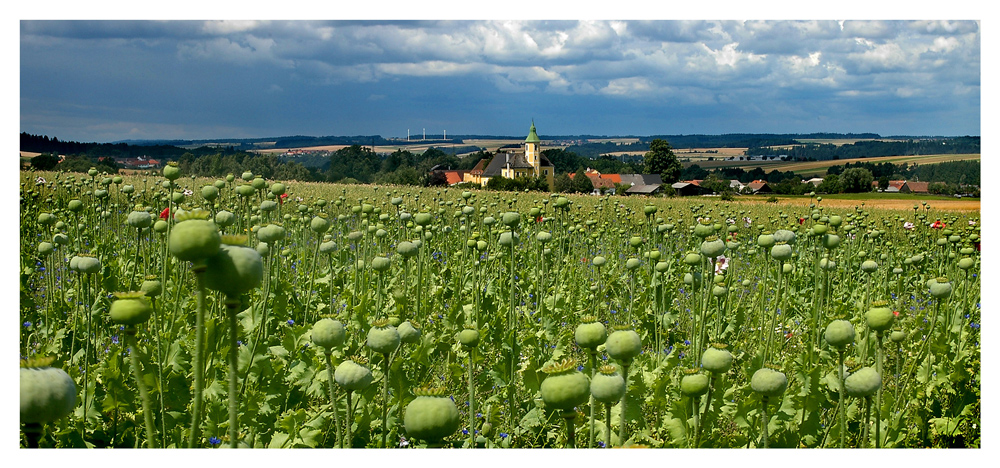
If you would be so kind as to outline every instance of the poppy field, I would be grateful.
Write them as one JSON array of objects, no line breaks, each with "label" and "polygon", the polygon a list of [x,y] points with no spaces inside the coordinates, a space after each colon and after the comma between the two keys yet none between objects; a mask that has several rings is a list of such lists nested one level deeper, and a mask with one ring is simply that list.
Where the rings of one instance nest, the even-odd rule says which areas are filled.
[{"label": "poppy field", "polygon": [[726,202],[713,198],[636,198],[272,181],[249,172],[218,179],[192,178],[170,164],[161,171],[134,175],[22,172],[20,188],[19,343],[20,356],[20,447],[277,448],[805,448],[980,447],[980,213],[939,211],[931,199],[906,210],[825,207],[821,195],[802,206]]}]

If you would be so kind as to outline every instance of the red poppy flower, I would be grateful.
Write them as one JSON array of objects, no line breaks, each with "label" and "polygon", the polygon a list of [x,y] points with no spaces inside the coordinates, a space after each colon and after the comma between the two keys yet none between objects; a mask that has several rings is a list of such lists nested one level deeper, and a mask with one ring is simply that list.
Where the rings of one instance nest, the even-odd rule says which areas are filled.
[{"label": "red poppy flower", "polygon": [[793,335],[793,332],[788,332],[785,336],[786,339],[791,339]]},{"label": "red poppy flower", "polygon": [[168,208],[166,208],[160,213],[159,218],[164,220],[168,219],[170,215],[170,211],[168,206]]},{"label": "red poppy flower", "polygon": [[798,221],[801,226],[804,223],[805,219],[806,218],[799,218]]},{"label": "red poppy flower", "polygon": [[284,200],[289,197],[287,193],[283,193],[279,196],[278,201],[280,202],[278,203],[283,205]]},{"label": "red poppy flower", "polygon": [[945,227],[945,224],[939,220],[938,220],[931,224],[931,228],[938,229]]},{"label": "red poppy flower", "polygon": [[542,216],[538,216],[536,219],[536,223],[540,223],[543,222],[543,218]]}]

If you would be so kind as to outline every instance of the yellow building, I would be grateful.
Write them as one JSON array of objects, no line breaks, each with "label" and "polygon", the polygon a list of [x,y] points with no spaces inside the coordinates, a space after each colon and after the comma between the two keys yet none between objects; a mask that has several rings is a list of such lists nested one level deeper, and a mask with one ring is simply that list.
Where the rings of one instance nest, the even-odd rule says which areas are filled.
[{"label": "yellow building", "polygon": [[522,148],[514,150],[502,150],[497,152],[489,163],[484,165],[484,161],[480,161],[474,169],[465,175],[464,181],[477,183],[485,186],[491,177],[504,177],[513,179],[524,177],[541,177],[546,180],[550,190],[554,187],[554,165],[541,153],[540,141],[533,121],[529,133]]}]

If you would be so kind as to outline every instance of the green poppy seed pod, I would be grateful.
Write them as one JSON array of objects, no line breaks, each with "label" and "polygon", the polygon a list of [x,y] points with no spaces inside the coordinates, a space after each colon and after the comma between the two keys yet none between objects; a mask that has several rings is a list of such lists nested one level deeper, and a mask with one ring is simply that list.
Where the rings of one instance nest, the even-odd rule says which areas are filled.
[{"label": "green poppy seed pod", "polygon": [[377,256],[372,259],[371,262],[372,269],[379,273],[383,273],[387,271],[391,268],[391,264],[388,258],[381,256]]},{"label": "green poppy seed pod", "polygon": [[831,271],[836,269],[836,262],[825,257],[820,259],[819,266],[822,270]]},{"label": "green poppy seed pod", "polygon": [[852,397],[868,397],[873,395],[877,392],[881,385],[882,381],[881,377],[877,371],[870,367],[863,367],[853,373],[844,380],[844,387],[847,394]]},{"label": "green poppy seed pod", "polygon": [[269,224],[258,229],[256,233],[259,241],[272,245],[285,239],[286,235],[286,231],[284,227],[273,224]]},{"label": "green poppy seed pod", "polygon": [[403,241],[397,244],[396,252],[405,258],[411,258],[418,254],[418,247],[413,243],[409,241]]},{"label": "green poppy seed pod", "polygon": [[932,296],[938,299],[946,299],[952,294],[952,284],[944,277],[939,277],[929,281],[929,289]]},{"label": "green poppy seed pod", "polygon": [[471,206],[465,206],[461,208],[461,213],[466,216],[470,216],[474,214],[475,212],[475,208]]},{"label": "green poppy seed pod", "polygon": [[818,223],[813,225],[812,229],[814,234],[819,235],[826,235],[828,231],[828,226],[825,224],[823,224]]},{"label": "green poppy seed pod", "polygon": [[207,259],[204,275],[205,286],[210,289],[221,292],[231,297],[236,297],[249,291],[261,285],[263,278],[263,261],[261,255],[254,249],[248,247],[223,244],[219,248],[216,254]]},{"label": "green poppy seed pod", "polygon": [[627,270],[634,270],[638,268],[641,264],[640,260],[636,258],[628,258],[625,266]]},{"label": "green poppy seed pod", "polygon": [[605,257],[601,256],[595,256],[592,260],[593,265],[596,267],[601,267],[606,264],[607,261]]},{"label": "green poppy seed pod", "polygon": [[838,227],[842,224],[842,217],[838,215],[831,215],[829,218],[829,225],[835,228]]},{"label": "green poppy seed pod", "polygon": [[766,367],[757,370],[753,375],[751,379],[751,386],[752,390],[766,397],[776,397],[781,395],[787,387],[788,381],[784,373]]},{"label": "green poppy seed pod", "polygon": [[351,360],[346,360],[336,367],[334,379],[337,383],[346,390],[357,392],[365,389],[372,383],[373,377],[370,370],[365,366],[357,363]]},{"label": "green poppy seed pod", "polygon": [[127,195],[133,194],[135,190],[134,186],[126,184],[121,187],[121,192]]},{"label": "green poppy seed pod", "polygon": [[273,195],[278,196],[284,194],[286,190],[286,186],[283,183],[277,182],[270,186],[270,191]]},{"label": "green poppy seed pod", "polygon": [[180,176],[180,170],[176,163],[172,162],[168,162],[164,167],[162,171],[163,176],[167,179],[171,181],[177,180]]},{"label": "green poppy seed pod", "polygon": [[512,228],[516,228],[520,223],[521,218],[519,213],[515,212],[506,212],[502,214],[501,220],[503,224]]},{"label": "green poppy seed pod", "polygon": [[221,238],[217,227],[213,221],[198,219],[190,219],[177,223],[172,229],[168,243],[169,252],[181,261],[195,261],[204,259],[214,256],[220,248]]},{"label": "green poppy seed pod", "polygon": [[893,326],[895,316],[890,308],[881,304],[877,304],[867,311],[865,315],[867,324],[870,329],[879,332],[883,332]]},{"label": "green poppy seed pod", "polygon": [[631,236],[628,242],[630,246],[634,248],[638,248],[639,247],[643,244],[643,240],[641,237],[637,236]]},{"label": "green poppy seed pod", "polygon": [[689,272],[684,275],[682,280],[685,285],[693,286],[695,289],[700,288],[702,281],[702,276],[700,272]]},{"label": "green poppy seed pod", "polygon": [[576,342],[581,348],[594,350],[600,345],[605,343],[608,337],[607,330],[604,324],[600,322],[595,321],[588,323],[581,323],[576,327],[574,335]]},{"label": "green poppy seed pod", "polygon": [[40,255],[44,257],[49,255],[56,249],[53,243],[43,241],[38,244],[37,250]]},{"label": "green poppy seed pod", "polygon": [[643,209],[644,214],[647,216],[651,216],[657,212],[657,207],[656,207],[652,205],[645,205]]},{"label": "green poppy seed pod", "polygon": [[495,218],[488,216],[484,218],[483,219],[483,224],[487,226],[490,226],[496,222]]},{"label": "green poppy seed pod", "polygon": [[345,328],[340,321],[330,318],[323,318],[315,323],[311,331],[311,339],[315,344],[324,348],[328,351],[340,346],[345,342],[346,338]]},{"label": "green poppy seed pod", "polygon": [[973,267],[975,263],[974,259],[967,257],[963,257],[965,258],[960,259],[958,263],[958,267],[963,270],[967,270]]},{"label": "green poppy seed pod", "polygon": [[453,400],[447,396],[427,395],[418,396],[406,406],[403,421],[404,427],[408,436],[431,443],[436,443],[451,435],[459,428],[461,421],[459,412]]},{"label": "green poppy seed pod", "polygon": [[728,372],[732,365],[733,361],[733,357],[730,351],[712,346],[707,349],[702,356],[702,364],[705,370],[717,374],[722,374]]},{"label": "green poppy seed pod", "polygon": [[728,288],[727,288],[722,284],[717,284],[712,288],[712,293],[714,297],[721,297],[725,296],[728,292]]},{"label": "green poppy seed pod", "polygon": [[168,229],[168,223],[164,220],[157,220],[153,225],[153,230],[158,233],[166,233]]},{"label": "green poppy seed pod", "polygon": [[37,220],[38,224],[43,225],[52,225],[58,220],[55,216],[50,213],[45,212],[39,214]]},{"label": "green poppy seed pod", "polygon": [[824,248],[832,250],[836,248],[840,245],[841,239],[838,235],[830,233],[822,235],[821,242]]},{"label": "green poppy seed pod", "polygon": [[661,261],[656,263],[654,267],[656,272],[663,273],[670,269],[669,268],[670,264],[664,261]]},{"label": "green poppy seed pod", "polygon": [[331,254],[337,250],[337,244],[333,241],[327,241],[320,244],[319,249],[320,253],[325,254]]},{"label": "green poppy seed pod", "polygon": [[480,335],[479,331],[473,328],[467,328],[460,331],[457,335],[457,339],[462,346],[469,348],[474,348],[479,344],[480,340]]},{"label": "green poppy seed pod", "polygon": [[388,354],[392,352],[399,346],[400,340],[400,336],[396,327],[389,325],[381,327],[373,326],[369,331],[367,337],[366,345],[374,351],[381,354]]},{"label": "green poppy seed pod", "polygon": [[906,339],[907,335],[904,331],[895,330],[890,335],[890,340],[895,343],[901,343]]},{"label": "green poppy seed pod", "polygon": [[251,186],[255,190],[262,190],[266,188],[267,186],[266,182],[263,178],[257,177],[258,178],[254,178],[251,182]]},{"label": "green poppy seed pod", "polygon": [[701,263],[703,258],[701,254],[692,252],[685,255],[683,262],[687,265],[692,266],[696,266]]},{"label": "green poppy seed pod", "polygon": [[854,327],[848,320],[833,320],[827,327],[824,335],[827,343],[834,347],[841,349],[854,342],[855,338],[855,331]]},{"label": "green poppy seed pod", "polygon": [[702,395],[707,392],[709,384],[709,380],[708,376],[702,373],[698,373],[694,374],[686,375],[681,379],[680,388],[682,394],[689,397],[696,397]]},{"label": "green poppy seed pod", "polygon": [[498,241],[499,245],[506,247],[510,247],[515,246],[519,244],[519,235],[510,231],[506,231],[501,233]]},{"label": "green poppy seed pod", "polygon": [[757,246],[765,248],[770,248],[775,245],[775,240],[773,234],[760,234],[757,239]]},{"label": "green poppy seed pod", "polygon": [[321,234],[326,232],[330,227],[330,221],[322,216],[314,216],[310,222],[310,228],[313,232]]},{"label": "green poppy seed pod", "polygon": [[134,295],[129,295],[117,298],[109,308],[109,316],[112,322],[122,325],[135,326],[146,322],[150,317],[153,309],[142,293]]},{"label": "green poppy seed pod", "polygon": [[20,386],[20,424],[41,424],[58,420],[70,414],[75,407],[77,391],[73,380],[66,372],[61,369],[49,367],[22,367],[19,374]]},{"label": "green poppy seed pod", "polygon": [[[95,274],[101,271],[102,264],[96,257],[76,256],[77,260],[75,264],[76,266],[76,271],[82,274]],[[71,268],[73,263],[71,258]]]},{"label": "green poppy seed pod", "polygon": [[263,257],[267,257],[270,253],[270,245],[266,242],[258,242],[254,249]]},{"label": "green poppy seed pod", "polygon": [[793,253],[791,245],[783,243],[776,243],[771,249],[771,257],[776,260],[781,261],[785,261],[791,258]]},{"label": "green poppy seed pod", "polygon": [[71,199],[67,204],[67,209],[72,212],[78,212],[82,210],[83,206],[82,201],[75,199]]},{"label": "green poppy seed pod", "polygon": [[201,188],[201,195],[203,199],[210,201],[214,201],[218,197],[219,193],[218,188],[213,185],[206,185]]},{"label": "green poppy seed pod", "polygon": [[715,230],[712,224],[699,223],[694,226],[693,234],[696,236],[703,239],[707,237],[715,234]]},{"label": "green poppy seed pod", "polygon": [[278,205],[275,201],[271,200],[265,200],[261,202],[260,207],[260,212],[272,212],[278,209]]},{"label": "green poppy seed pod", "polygon": [[140,291],[145,293],[146,297],[155,297],[159,296],[162,292],[162,282],[157,279],[146,279],[140,286]]},{"label": "green poppy seed pod", "polygon": [[773,237],[776,243],[783,242],[789,244],[794,244],[796,240],[796,234],[792,231],[784,229],[780,229],[774,232]]},{"label": "green poppy seed pod", "polygon": [[640,354],[642,350],[641,338],[634,330],[629,329],[625,330],[617,330],[611,333],[606,340],[605,347],[609,356],[620,362],[627,363]]},{"label": "green poppy seed pod", "polygon": [[425,226],[431,223],[433,217],[429,213],[421,212],[414,215],[413,219],[415,224],[419,226]]},{"label": "green poppy seed pod", "polygon": [[975,251],[975,249],[971,247],[964,247],[959,250],[960,255],[967,256],[972,255]]},{"label": "green poppy seed pod", "polygon": [[374,209],[375,207],[371,204],[367,203],[363,203],[361,206],[361,212],[365,214],[370,214],[374,213]]},{"label": "green poppy seed pod", "polygon": [[861,268],[862,271],[869,274],[874,272],[878,269],[878,264],[873,260],[867,260],[862,263]]},{"label": "green poppy seed pod", "polygon": [[548,243],[552,238],[552,234],[546,231],[542,231],[538,233],[536,237],[539,242],[543,244]]},{"label": "green poppy seed pod", "polygon": [[603,369],[599,372],[595,374],[590,384],[590,392],[594,397],[596,401],[607,404],[612,404],[619,401],[626,392],[626,385],[624,379],[617,370],[612,369]]},{"label": "green poppy seed pod", "polygon": [[488,246],[487,242],[486,242],[482,240],[478,240],[476,244],[476,249],[479,251],[485,251]]},{"label": "green poppy seed pod", "polygon": [[548,408],[566,411],[586,402],[590,395],[590,380],[585,374],[573,369],[549,375],[543,380],[540,386],[540,392],[543,401]]},{"label": "green poppy seed pod", "polygon": [[144,229],[150,227],[153,223],[153,219],[149,212],[143,211],[132,211],[127,218],[127,224],[132,227],[138,229]]},{"label": "green poppy seed pod", "polygon": [[655,262],[659,260],[660,259],[662,255],[660,251],[658,250],[653,250],[649,252],[648,253],[648,257],[651,261]]},{"label": "green poppy seed pod", "polygon": [[793,267],[791,263],[783,263],[782,266],[782,271],[784,274],[788,274],[792,272],[793,271]]},{"label": "green poppy seed pod", "polygon": [[742,284],[743,287],[748,287],[752,284],[751,283],[749,279],[744,279],[741,284]]},{"label": "green poppy seed pod", "polygon": [[231,225],[235,222],[235,215],[228,211],[223,210],[216,213],[214,220],[215,220],[216,225],[222,228],[227,227]]},{"label": "green poppy seed pod", "polygon": [[255,192],[252,186],[246,184],[242,184],[235,187],[234,191],[240,196],[245,198],[252,196]]},{"label": "green poppy seed pod", "polygon": [[723,240],[713,236],[705,239],[700,246],[700,252],[705,256],[711,258],[716,258],[722,256],[726,249],[725,243]]}]

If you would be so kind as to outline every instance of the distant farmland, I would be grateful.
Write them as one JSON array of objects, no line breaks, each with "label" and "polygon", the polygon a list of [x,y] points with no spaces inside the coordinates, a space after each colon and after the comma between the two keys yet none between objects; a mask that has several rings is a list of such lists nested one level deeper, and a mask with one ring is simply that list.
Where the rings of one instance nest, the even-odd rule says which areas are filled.
[{"label": "distant farmland", "polygon": [[[728,168],[740,168],[747,170],[759,167],[767,172],[774,170],[785,172],[791,171],[803,177],[810,176],[824,175],[829,167],[848,163],[867,162],[879,163],[886,162],[897,164],[903,163],[930,164],[953,161],[974,160],[980,160],[980,154],[940,154],[934,155],[894,156],[871,158],[857,158],[833,160],[795,162],[791,161],[759,161],[702,160],[692,161],[683,165],[688,166],[696,164],[705,169]],[[684,159],[683,155],[678,155],[679,159]]]}]

